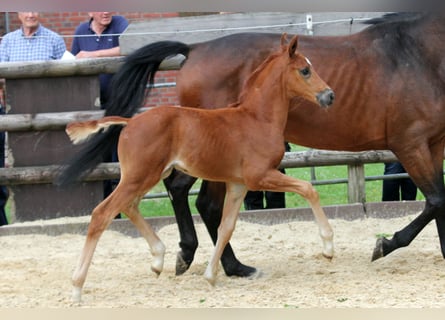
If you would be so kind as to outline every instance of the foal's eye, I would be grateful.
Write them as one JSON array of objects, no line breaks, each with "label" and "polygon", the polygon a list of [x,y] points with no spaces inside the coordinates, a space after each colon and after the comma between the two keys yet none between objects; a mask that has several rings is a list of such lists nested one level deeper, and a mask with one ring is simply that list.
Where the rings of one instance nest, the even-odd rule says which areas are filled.
[{"label": "foal's eye", "polygon": [[310,76],[311,72],[310,68],[308,67],[306,67],[300,70],[300,74],[304,77],[306,77],[306,78]]}]

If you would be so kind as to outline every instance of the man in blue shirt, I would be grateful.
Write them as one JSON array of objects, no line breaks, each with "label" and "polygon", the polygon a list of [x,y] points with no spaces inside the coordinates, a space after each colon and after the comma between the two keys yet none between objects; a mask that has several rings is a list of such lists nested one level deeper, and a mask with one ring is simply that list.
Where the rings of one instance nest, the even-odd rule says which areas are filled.
[{"label": "man in blue shirt", "polygon": [[[21,28],[15,31],[9,33],[4,36],[0,43],[0,62],[32,61],[61,59],[66,50],[66,46],[64,40],[56,33],[42,26],[39,21],[39,12],[18,12],[18,17],[22,24]],[[0,225],[6,225],[7,221],[5,211],[5,206],[8,199],[8,191],[6,187],[0,185]],[[4,167],[5,153],[5,133],[0,131],[0,167]],[[5,113],[4,91],[3,82],[0,91],[0,116]]]},{"label": "man in blue shirt", "polygon": [[[119,36],[128,26],[128,21],[122,16],[114,16],[109,12],[89,12],[90,20],[79,25],[75,31],[75,36],[72,45],[71,53],[78,58],[89,58],[120,56]],[[107,91],[112,75],[108,74],[99,74],[100,88],[100,93],[101,105],[104,106],[107,100]]]},{"label": "man in blue shirt", "polygon": [[[122,16],[114,16],[109,12],[88,12],[90,20],[79,25],[75,31],[75,36],[72,45],[71,53],[77,58],[88,58],[111,57],[120,55],[119,36],[128,26],[128,21]],[[105,109],[108,98],[108,89],[112,76],[111,74],[99,74],[100,90],[100,97],[101,107]],[[109,195],[118,183],[118,180],[104,180],[104,199]],[[110,155],[104,155],[104,162],[118,162],[117,151],[117,145]],[[121,218],[120,214],[115,218]]]},{"label": "man in blue shirt", "polygon": [[21,28],[5,35],[0,43],[0,62],[15,61],[53,60],[61,58],[66,50],[66,46],[63,38],[56,33],[42,26],[39,21],[39,12],[19,12],[18,17],[22,24]]}]

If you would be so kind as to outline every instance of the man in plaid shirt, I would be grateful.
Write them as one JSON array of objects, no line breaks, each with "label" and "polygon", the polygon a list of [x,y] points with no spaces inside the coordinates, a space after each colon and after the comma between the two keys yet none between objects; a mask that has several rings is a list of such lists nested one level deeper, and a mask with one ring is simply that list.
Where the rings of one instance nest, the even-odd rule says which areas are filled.
[{"label": "man in plaid shirt", "polygon": [[[66,46],[64,40],[56,33],[42,26],[39,22],[39,13],[35,12],[19,12],[18,17],[22,24],[21,28],[15,31],[9,33],[4,36],[0,43],[0,62],[51,60],[60,59],[66,51]],[[0,186],[0,226],[8,223],[6,218],[5,207],[8,197],[8,191],[5,186]],[[5,146],[5,133],[0,131],[0,167],[4,167],[4,162],[5,154],[4,150]],[[3,98],[3,84],[0,89],[0,117],[5,111],[5,104]]]},{"label": "man in plaid shirt", "polygon": [[66,46],[63,38],[56,33],[42,26],[39,21],[39,12],[19,12],[18,17],[22,24],[21,28],[5,35],[0,43],[0,62],[13,61],[55,60],[61,58],[66,50]]}]

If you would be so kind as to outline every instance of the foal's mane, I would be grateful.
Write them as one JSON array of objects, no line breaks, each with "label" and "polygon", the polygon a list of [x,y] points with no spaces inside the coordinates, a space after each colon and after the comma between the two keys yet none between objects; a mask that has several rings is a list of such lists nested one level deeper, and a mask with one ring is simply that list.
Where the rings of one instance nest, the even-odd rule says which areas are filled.
[{"label": "foal's mane", "polygon": [[286,51],[287,47],[283,47],[278,51],[276,52],[271,54],[254,70],[246,80],[244,83],[238,99],[238,102],[233,105],[237,105],[241,103],[245,98],[245,97],[249,91],[249,88],[251,88],[261,72],[265,69],[265,68],[270,62],[278,57],[285,51]]}]

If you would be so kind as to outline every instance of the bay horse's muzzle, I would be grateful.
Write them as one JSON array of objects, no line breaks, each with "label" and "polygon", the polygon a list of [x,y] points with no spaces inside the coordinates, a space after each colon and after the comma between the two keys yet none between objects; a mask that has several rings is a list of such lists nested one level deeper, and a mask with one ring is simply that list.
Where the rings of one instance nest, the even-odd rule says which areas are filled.
[{"label": "bay horse's muzzle", "polygon": [[326,107],[330,106],[333,102],[335,98],[335,95],[333,90],[331,89],[326,89],[318,94],[317,95],[317,100],[319,103],[321,107]]}]

